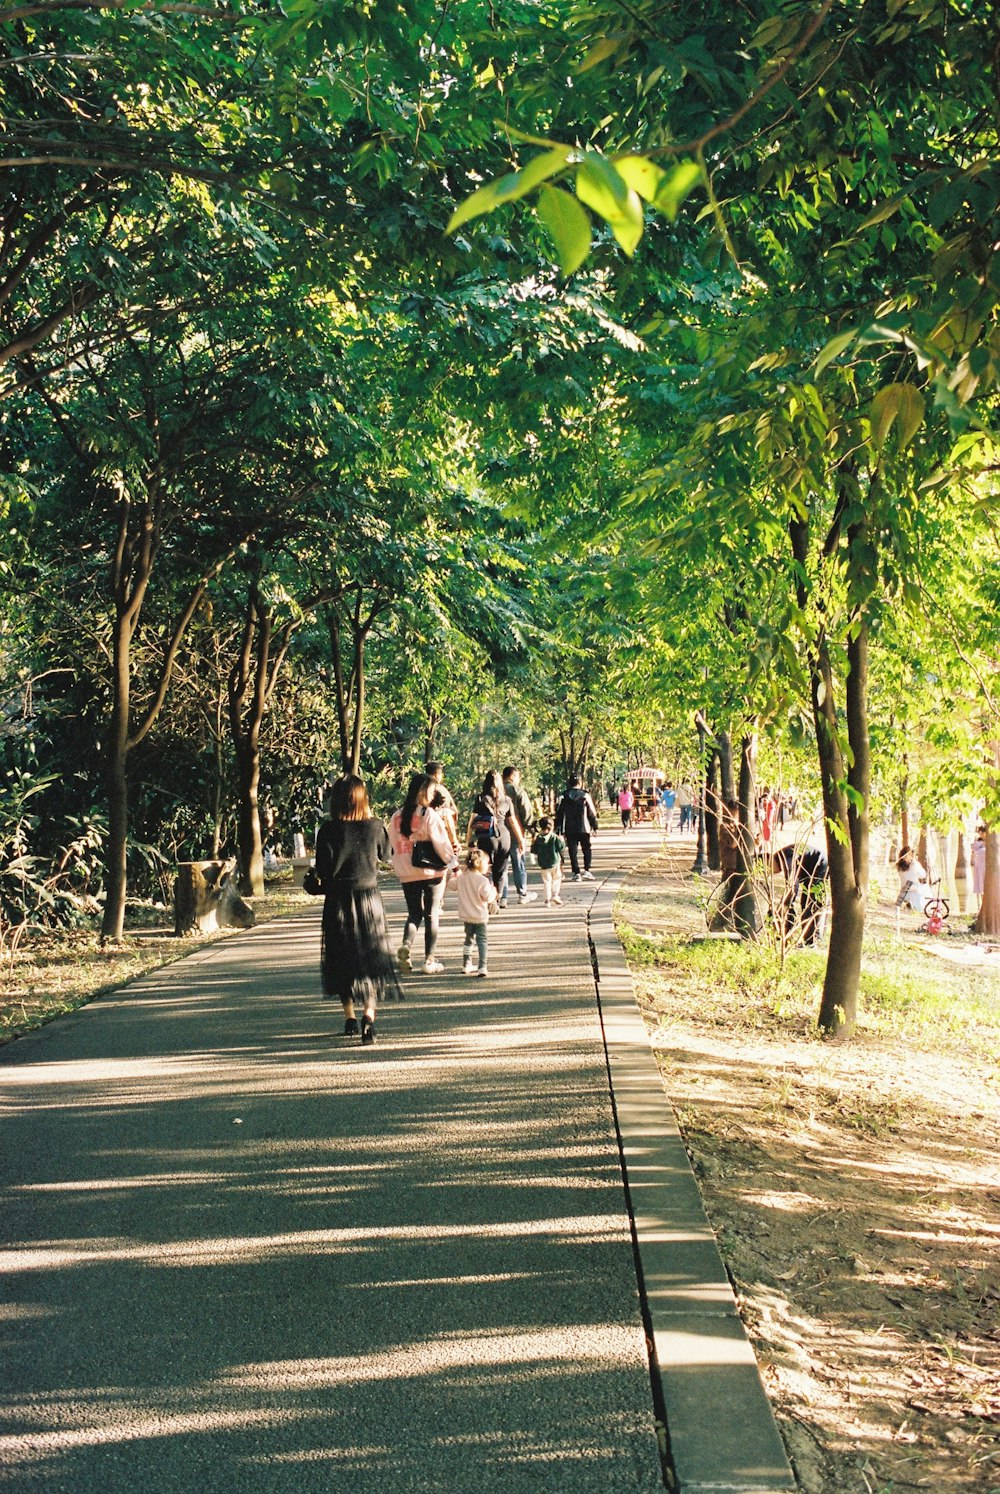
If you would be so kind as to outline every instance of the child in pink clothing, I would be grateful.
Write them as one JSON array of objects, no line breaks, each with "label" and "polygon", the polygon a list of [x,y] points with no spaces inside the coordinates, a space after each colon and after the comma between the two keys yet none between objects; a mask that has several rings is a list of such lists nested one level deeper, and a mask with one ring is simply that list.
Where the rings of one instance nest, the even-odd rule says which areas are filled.
[{"label": "child in pink clothing", "polygon": [[[467,852],[462,866],[455,876],[459,914],[464,923],[463,974],[487,977],[487,931],[489,915],[496,905],[496,889],[492,879],[488,874],[491,866],[490,858],[485,852],[473,847]],[[478,947],[478,969],[471,963],[474,942]]]}]

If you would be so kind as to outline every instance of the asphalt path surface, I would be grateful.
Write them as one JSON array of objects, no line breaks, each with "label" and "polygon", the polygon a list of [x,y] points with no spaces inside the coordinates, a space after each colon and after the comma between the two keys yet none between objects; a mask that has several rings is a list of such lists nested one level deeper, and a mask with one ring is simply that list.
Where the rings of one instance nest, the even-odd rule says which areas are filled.
[{"label": "asphalt path surface", "polygon": [[[373,1049],[343,1036],[340,1007],[319,997],[320,906],[213,945],[0,1050],[0,1486],[99,1494],[123,1491],[504,1490],[640,1491],[662,1489],[643,1328],[585,923],[596,884],[565,885],[563,908],[511,907],[490,924],[490,980],[460,975],[461,929],[450,893],[439,948],[446,972],[405,978],[406,1001],[383,1009]],[[653,831],[596,837],[597,872],[652,850]],[[402,925],[402,898],[391,879],[383,889],[394,940]]]}]

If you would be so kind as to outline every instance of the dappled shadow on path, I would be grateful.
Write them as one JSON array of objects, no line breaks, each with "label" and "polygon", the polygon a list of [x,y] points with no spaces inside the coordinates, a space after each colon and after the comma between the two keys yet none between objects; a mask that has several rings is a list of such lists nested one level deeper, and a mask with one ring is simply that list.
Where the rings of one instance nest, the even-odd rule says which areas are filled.
[{"label": "dappled shadow on path", "polygon": [[407,1000],[381,1014],[381,1042],[370,1051],[339,1035],[340,1008],[317,997],[318,918],[311,913],[206,951],[5,1051],[0,1071],[4,1135],[2,1253],[6,1306],[0,1310],[0,1466],[22,1486],[112,1491],[135,1488],[354,1489],[651,1489],[661,1487],[642,1335],[586,942],[565,936],[582,911],[570,908],[561,923],[536,920],[530,962],[525,956],[529,914],[491,931],[491,982],[457,976],[459,930],[446,926],[441,948],[451,974],[407,980]]}]

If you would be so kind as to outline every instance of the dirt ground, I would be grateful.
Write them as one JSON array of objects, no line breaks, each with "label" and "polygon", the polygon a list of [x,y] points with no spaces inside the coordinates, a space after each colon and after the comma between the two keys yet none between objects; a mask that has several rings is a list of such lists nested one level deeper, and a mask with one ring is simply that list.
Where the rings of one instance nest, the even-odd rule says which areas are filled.
[{"label": "dirt ground", "polygon": [[[709,992],[687,969],[634,964],[640,1003],[650,1026],[668,1094],[674,1105],[800,1487],[807,1494],[905,1489],[1000,1491],[1000,1094],[992,1027],[981,1045],[949,1036],[947,1027],[865,1025],[848,1045],[823,1043],[803,1013],[755,1007],[742,992]],[[619,900],[615,915],[641,933],[705,934],[705,922],[690,867],[692,846],[684,842],[634,874]],[[985,965],[1000,1010],[1000,968],[967,940],[941,941],[939,969],[968,982],[963,964]],[[885,907],[872,919],[892,951],[894,913]],[[909,926],[896,946],[922,943]],[[917,950],[913,957],[935,966],[934,955]]]}]

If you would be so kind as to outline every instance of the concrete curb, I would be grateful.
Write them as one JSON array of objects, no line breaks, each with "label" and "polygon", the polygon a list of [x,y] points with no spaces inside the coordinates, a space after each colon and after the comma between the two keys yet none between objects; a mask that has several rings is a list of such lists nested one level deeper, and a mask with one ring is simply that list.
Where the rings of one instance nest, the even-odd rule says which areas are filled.
[{"label": "concrete curb", "polygon": [[617,870],[600,885],[588,915],[607,1059],[651,1350],[653,1392],[665,1416],[675,1488],[682,1494],[729,1490],[745,1494],[782,1494],[797,1487],[701,1196],[635,998],[634,984],[612,921],[613,900],[627,873]]}]

